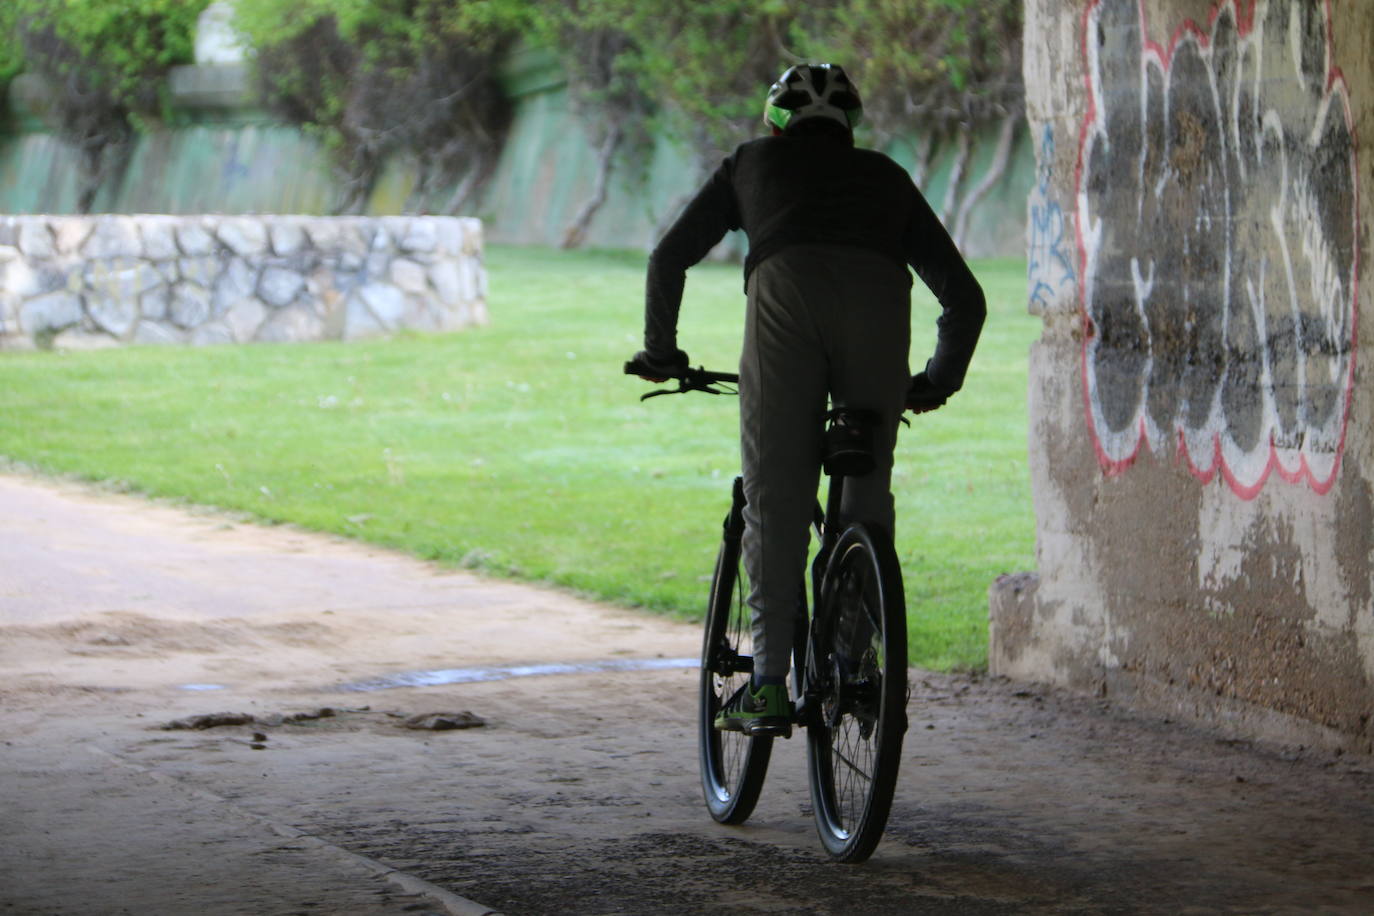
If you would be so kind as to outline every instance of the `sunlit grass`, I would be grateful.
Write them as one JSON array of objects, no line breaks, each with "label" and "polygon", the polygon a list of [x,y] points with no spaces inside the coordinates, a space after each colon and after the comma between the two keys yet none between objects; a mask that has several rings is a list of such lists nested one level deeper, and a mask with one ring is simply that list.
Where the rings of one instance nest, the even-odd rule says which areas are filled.
[{"label": "sunlit grass", "polygon": [[[738,463],[736,402],[729,398],[691,397],[638,402],[644,384],[621,375],[620,364],[638,347],[642,315],[643,255],[498,248],[488,251],[492,324],[448,336],[408,336],[386,341],[202,348],[136,348],[77,353],[0,353],[0,456],[38,471],[104,481],[158,497],[245,511],[263,520],[344,534],[440,561],[560,585],[617,602],[696,617],[704,603],[719,524]],[[1025,455],[1027,351],[1038,325],[1025,311],[1024,261],[977,262],[989,298],[990,318],[964,390],[943,410],[917,419],[900,443],[894,485],[898,516],[898,550],[906,576],[913,662],[939,668],[985,665],[987,586],[1000,573],[1032,568],[1033,529]],[[706,264],[691,271],[680,338],[696,362],[727,369],[736,364],[744,309],[738,266]],[[919,365],[933,345],[934,304],[918,296],[913,363]]]}]

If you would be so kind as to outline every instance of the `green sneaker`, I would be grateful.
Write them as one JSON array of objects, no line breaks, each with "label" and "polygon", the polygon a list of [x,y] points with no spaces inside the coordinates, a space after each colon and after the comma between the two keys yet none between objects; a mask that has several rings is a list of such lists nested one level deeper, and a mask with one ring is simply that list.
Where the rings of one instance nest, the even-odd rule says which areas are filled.
[{"label": "green sneaker", "polygon": [[779,737],[790,738],[793,708],[784,685],[764,685],[755,692],[747,682],[730,699],[714,718],[714,727],[719,730],[738,731],[752,737]]}]

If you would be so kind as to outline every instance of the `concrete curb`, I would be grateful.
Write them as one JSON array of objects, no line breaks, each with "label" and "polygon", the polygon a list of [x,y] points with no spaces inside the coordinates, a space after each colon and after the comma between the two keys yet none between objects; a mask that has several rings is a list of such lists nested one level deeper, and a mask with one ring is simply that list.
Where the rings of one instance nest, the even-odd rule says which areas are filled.
[{"label": "concrete curb", "polygon": [[422,895],[434,901],[450,916],[503,916],[497,911],[374,859],[347,850],[310,833],[245,810],[222,796],[204,789],[188,785],[177,779],[129,760],[103,748],[87,745],[92,752],[128,769],[135,771],[190,797],[220,805],[242,818],[264,826],[279,836],[294,840],[320,854],[347,866],[385,880],[408,893]]}]

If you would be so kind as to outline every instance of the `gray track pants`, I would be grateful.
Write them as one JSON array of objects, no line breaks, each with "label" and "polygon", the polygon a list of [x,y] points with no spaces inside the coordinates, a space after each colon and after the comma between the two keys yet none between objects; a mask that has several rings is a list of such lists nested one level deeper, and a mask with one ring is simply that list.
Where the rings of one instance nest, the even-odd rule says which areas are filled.
[{"label": "gray track pants", "polygon": [[752,587],[748,600],[753,612],[755,671],[762,676],[783,677],[789,670],[794,615],[800,588],[805,588],[810,522],[818,490],[824,419],[828,395],[835,405],[875,410],[885,419],[878,438],[878,466],[871,474],[847,480],[841,520],[873,520],[892,532],[894,516],[890,479],[897,428],[909,384],[910,278],[904,269],[883,256],[856,248],[814,245],[791,247],[766,259],[751,272],[740,376],[742,462],[746,500],[743,562]]}]

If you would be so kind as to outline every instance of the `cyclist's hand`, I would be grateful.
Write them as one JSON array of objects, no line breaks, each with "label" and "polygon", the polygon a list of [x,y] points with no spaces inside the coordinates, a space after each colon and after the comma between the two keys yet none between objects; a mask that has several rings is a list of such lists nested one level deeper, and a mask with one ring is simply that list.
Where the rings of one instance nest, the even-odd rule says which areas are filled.
[{"label": "cyclist's hand", "polygon": [[907,394],[906,403],[906,408],[917,414],[933,411],[944,405],[951,393],[935,385],[923,371],[914,376]]},{"label": "cyclist's hand", "polygon": [[625,366],[625,371],[629,374],[634,374],[645,380],[660,384],[671,378],[679,377],[690,364],[687,354],[678,348],[670,353],[651,353],[647,351],[639,351]]}]

